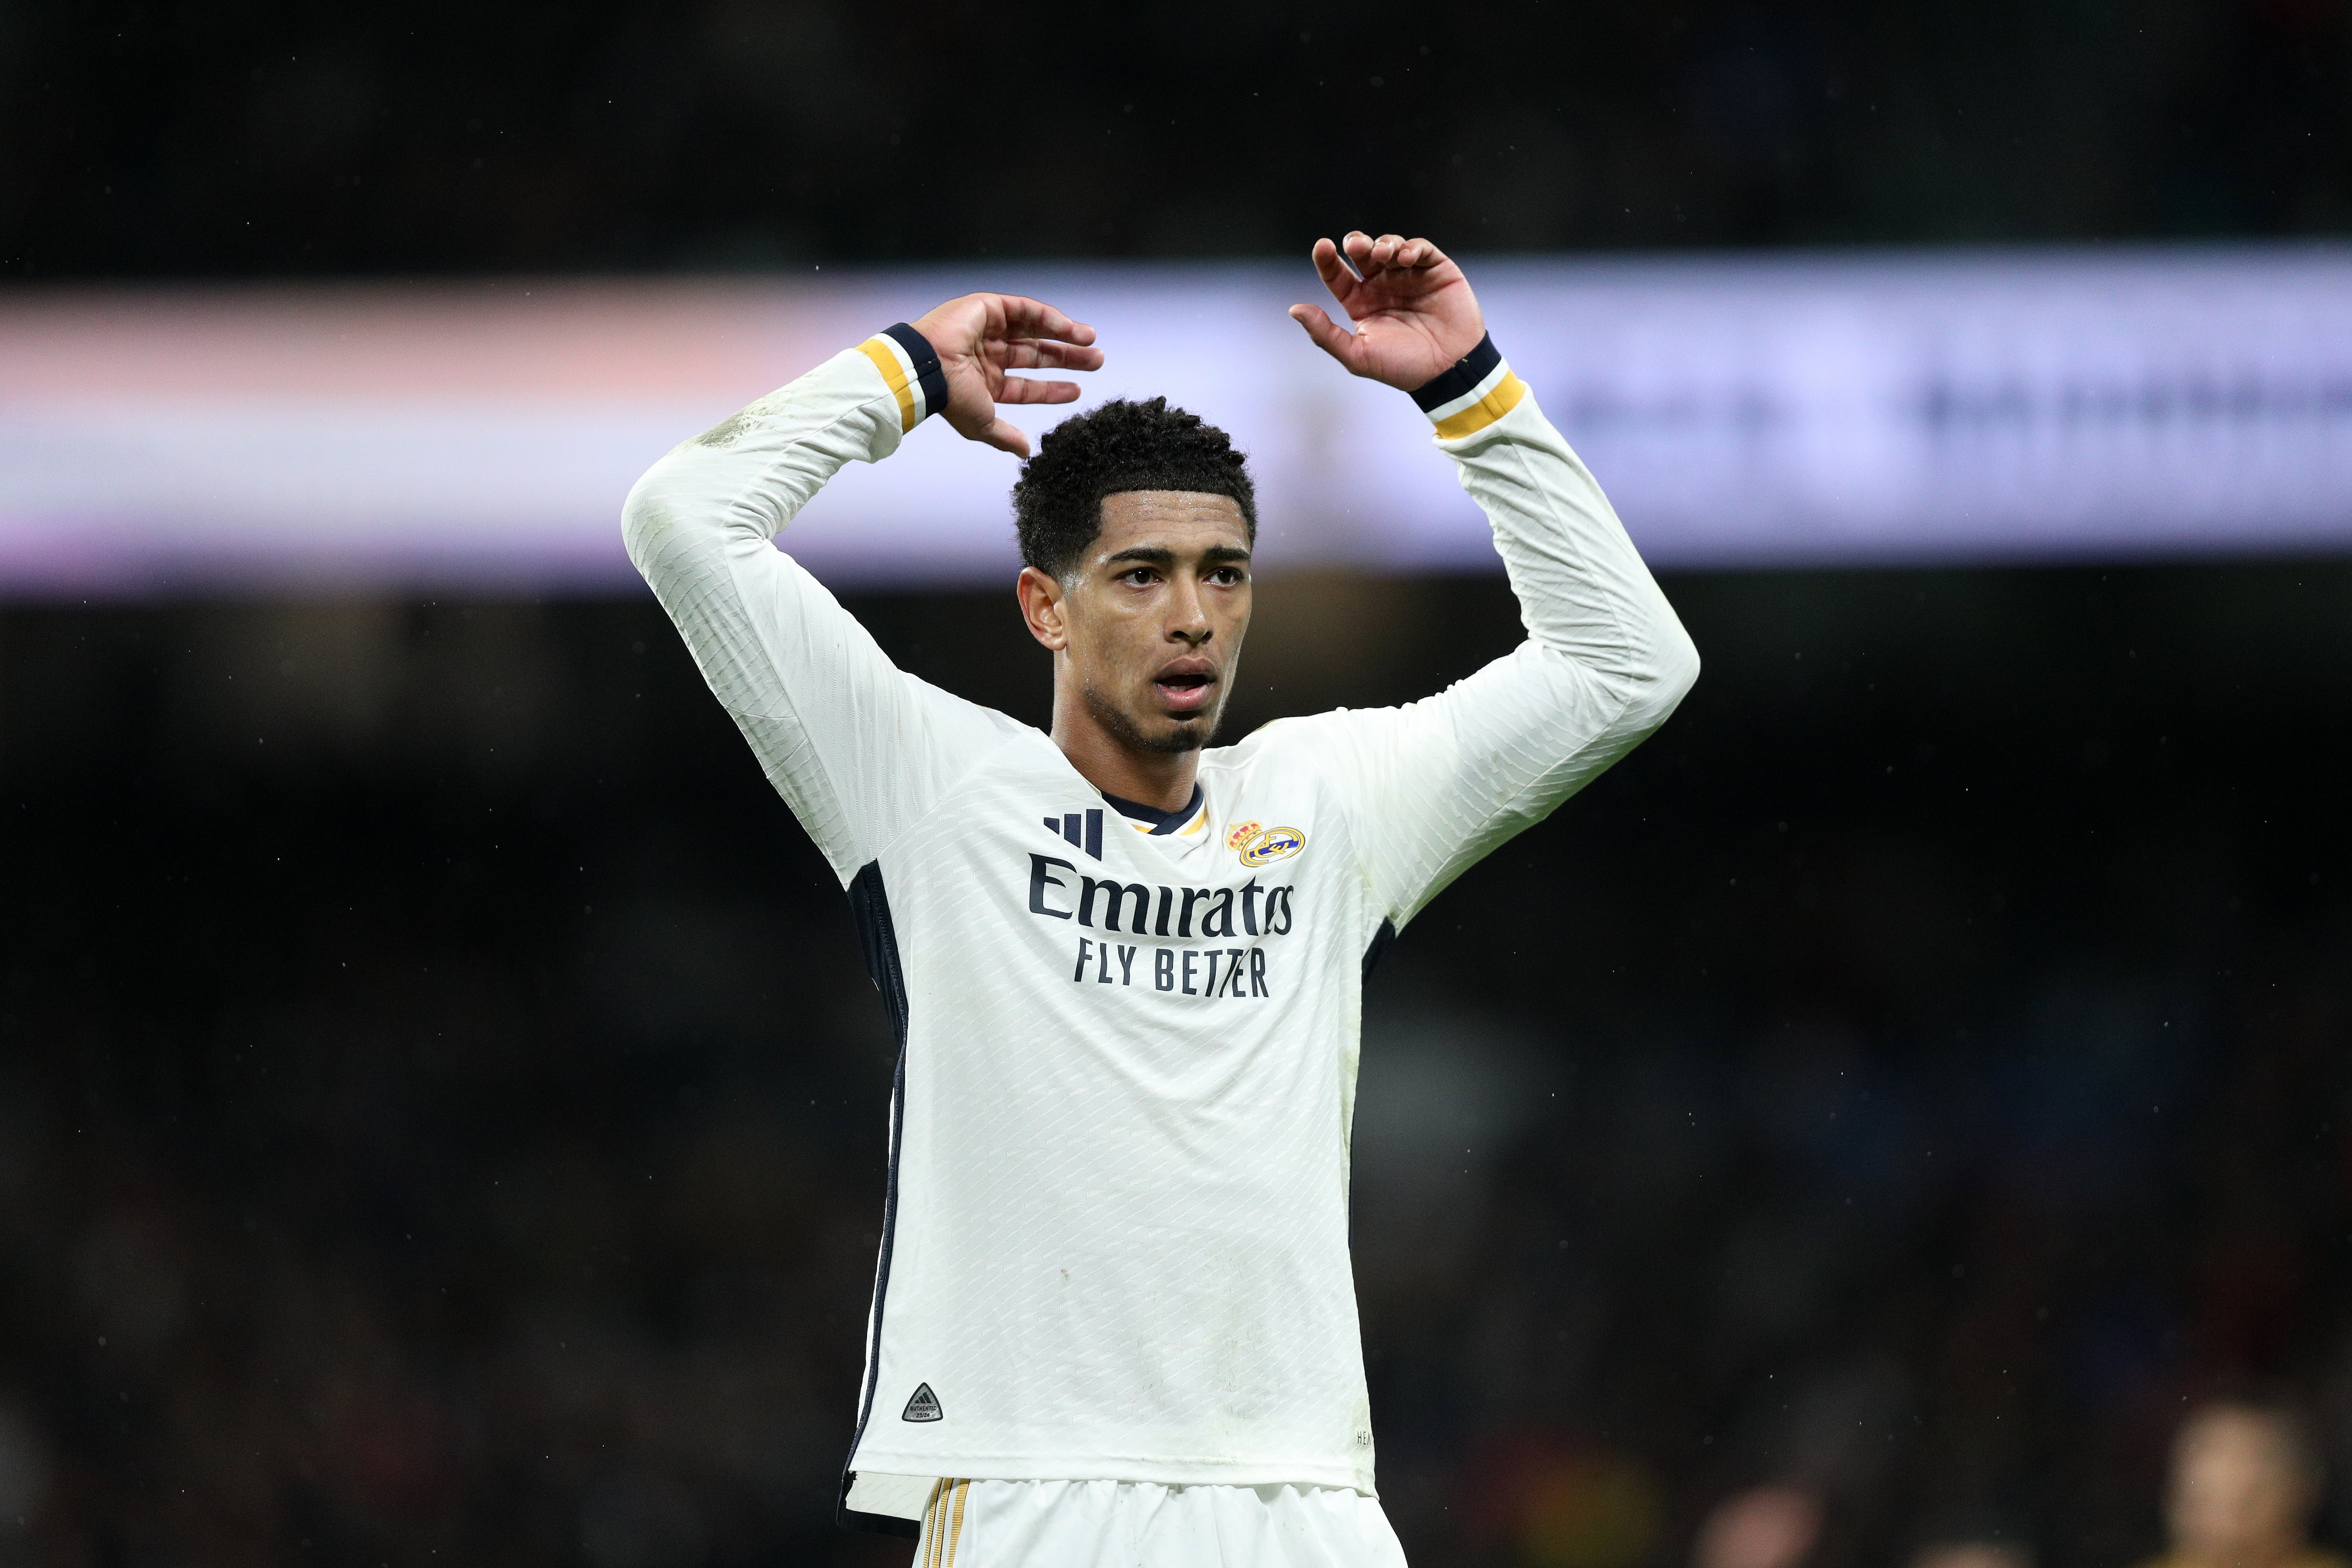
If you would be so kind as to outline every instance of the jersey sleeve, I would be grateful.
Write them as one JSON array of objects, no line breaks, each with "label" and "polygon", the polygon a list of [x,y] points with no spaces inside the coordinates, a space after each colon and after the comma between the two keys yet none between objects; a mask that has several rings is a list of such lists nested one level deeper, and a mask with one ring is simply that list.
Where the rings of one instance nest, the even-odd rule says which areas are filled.
[{"label": "jersey sleeve", "polygon": [[1594,479],[1489,342],[1417,395],[1464,487],[1486,513],[1529,637],[1516,650],[1436,696],[1396,709],[1334,712],[1286,723],[1287,744],[1307,746],[1349,807],[1362,871],[1387,919],[1398,929],[1462,871],[1564,802],[1664,722],[1697,677],[1698,654]]},{"label": "jersey sleeve", "polygon": [[678,629],[714,694],[737,722],[768,776],[846,886],[898,829],[928,811],[1013,722],[898,670],[865,629],[809,573],[773,545],[773,537],[846,461],[881,461],[945,396],[937,358],[920,334],[901,324],[839,355],[667,454],[636,483],[623,510],[628,553]]}]

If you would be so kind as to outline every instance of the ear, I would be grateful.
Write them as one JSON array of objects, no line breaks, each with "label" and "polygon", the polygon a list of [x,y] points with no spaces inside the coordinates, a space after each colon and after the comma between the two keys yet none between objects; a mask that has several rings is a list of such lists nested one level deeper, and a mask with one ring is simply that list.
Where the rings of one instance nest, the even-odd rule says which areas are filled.
[{"label": "ear", "polygon": [[1016,594],[1025,623],[1033,637],[1043,646],[1058,653],[1067,646],[1068,638],[1066,614],[1066,591],[1060,582],[1036,568],[1024,565],[1016,582]]}]

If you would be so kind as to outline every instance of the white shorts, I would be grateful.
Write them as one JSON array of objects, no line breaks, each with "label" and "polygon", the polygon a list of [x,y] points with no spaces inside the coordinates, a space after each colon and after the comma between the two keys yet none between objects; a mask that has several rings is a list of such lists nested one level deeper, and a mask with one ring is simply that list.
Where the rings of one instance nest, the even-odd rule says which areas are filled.
[{"label": "white shorts", "polygon": [[1349,1489],[1292,1486],[1167,1485],[1105,1480],[1026,1481],[948,1479],[938,1483],[926,1510],[912,1568],[1405,1568],[1402,1548],[1376,1500]]}]

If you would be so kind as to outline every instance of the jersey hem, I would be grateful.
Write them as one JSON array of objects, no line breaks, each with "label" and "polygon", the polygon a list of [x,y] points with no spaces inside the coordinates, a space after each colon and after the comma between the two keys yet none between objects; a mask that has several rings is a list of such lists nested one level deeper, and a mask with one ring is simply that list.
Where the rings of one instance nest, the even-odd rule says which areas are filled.
[{"label": "jersey hem", "polygon": [[1091,1455],[1082,1460],[1066,1455],[1051,1456],[943,1452],[919,1455],[891,1450],[859,1450],[848,1468],[896,1475],[948,1475],[978,1480],[1105,1480],[1166,1485],[1221,1485],[1244,1487],[1289,1484],[1349,1490],[1378,1499],[1371,1477],[1352,1469],[1283,1461],[1250,1462],[1169,1458],[1163,1456]]}]

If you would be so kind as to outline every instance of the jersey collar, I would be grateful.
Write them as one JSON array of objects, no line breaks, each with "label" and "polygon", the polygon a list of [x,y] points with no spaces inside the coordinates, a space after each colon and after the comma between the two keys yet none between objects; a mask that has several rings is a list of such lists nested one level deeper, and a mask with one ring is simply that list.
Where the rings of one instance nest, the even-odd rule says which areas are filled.
[{"label": "jersey collar", "polygon": [[1170,836],[1188,831],[1204,813],[1204,791],[1197,781],[1188,803],[1171,813],[1163,811],[1103,792],[1103,799],[1139,831],[1151,836]]}]

